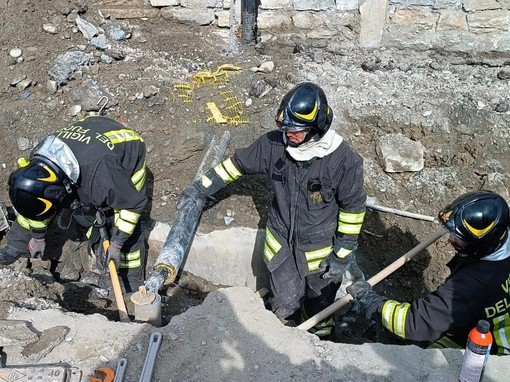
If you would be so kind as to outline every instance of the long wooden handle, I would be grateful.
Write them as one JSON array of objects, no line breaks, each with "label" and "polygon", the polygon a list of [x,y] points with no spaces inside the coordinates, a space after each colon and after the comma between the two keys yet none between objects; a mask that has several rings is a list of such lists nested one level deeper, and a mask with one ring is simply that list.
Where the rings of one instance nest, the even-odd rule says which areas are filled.
[{"label": "long wooden handle", "polygon": [[[130,322],[122,292],[119,281],[116,267],[114,261],[110,259],[108,266],[114,291],[114,293],[119,313],[119,318],[121,322]],[[109,248],[110,244],[109,240],[103,240],[103,244],[104,254],[106,256],[108,248]]]},{"label": "long wooden handle", "polygon": [[130,319],[128,315],[125,303],[121,289],[116,267],[114,261],[110,260],[108,265],[109,271],[111,278],[115,296],[116,301],[119,313],[119,318],[121,322],[130,322]]},{"label": "long wooden handle", "polygon": [[[440,230],[430,236],[422,242],[402,256],[375,275],[368,280],[368,283],[373,286],[388,276],[409,261],[413,257],[443,236],[446,232],[442,227]],[[298,329],[307,330],[313,327],[328,317],[352,300],[351,294],[347,294],[329,306],[298,326],[297,327]]]}]

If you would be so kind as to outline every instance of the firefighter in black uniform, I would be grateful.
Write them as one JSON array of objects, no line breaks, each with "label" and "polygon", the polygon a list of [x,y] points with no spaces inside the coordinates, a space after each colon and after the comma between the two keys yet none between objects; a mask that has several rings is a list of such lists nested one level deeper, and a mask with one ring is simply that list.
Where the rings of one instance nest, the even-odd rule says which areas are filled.
[{"label": "firefighter in black uniform", "polygon": [[[19,160],[20,168],[11,174],[9,181],[9,196],[18,215],[6,237],[6,245],[0,248],[0,264],[10,264],[21,257],[35,257],[44,255],[47,228],[59,212],[70,212],[79,225],[88,229],[89,248],[97,257],[100,269],[105,270],[110,259],[115,262],[125,291],[130,293],[144,283],[144,270],[145,245],[140,222],[141,213],[149,207],[149,201],[145,191],[146,170],[145,163],[146,148],[141,136],[112,119],[97,116],[85,118],[43,139],[31,153],[29,160],[23,158]],[[106,254],[102,249],[102,240],[96,220],[98,211],[105,224],[110,245]]]},{"label": "firefighter in black uniform", "polygon": [[[280,130],[266,133],[248,147],[236,150],[234,155],[206,173],[183,192],[191,197],[201,195],[210,196],[228,184],[244,175],[267,174],[272,184],[274,197],[268,216],[265,245],[263,255],[269,272],[272,297],[270,301],[273,311],[280,319],[299,323],[302,319],[315,314],[333,302],[344,271],[350,270],[352,274],[363,275],[356,263],[357,240],[364,219],[366,195],[363,188],[363,163],[360,155],[331,128],[333,113],[321,88],[313,83],[306,82],[297,85],[284,96],[276,115],[276,123]],[[333,319],[314,327],[316,335],[326,336],[332,331]]]},{"label": "firefighter in black uniform", "polygon": [[364,314],[367,318],[377,321],[397,336],[433,348],[465,348],[469,331],[477,325],[478,320],[483,319],[490,323],[493,337],[491,354],[510,354],[510,239],[508,231],[510,221],[508,204],[500,195],[489,191],[478,191],[467,193],[459,197],[439,212],[439,220],[450,233],[449,242],[457,253],[448,264],[451,274],[437,290],[410,303],[401,303],[376,294],[366,281],[358,281],[346,289],[354,298],[349,315],[354,317]]}]

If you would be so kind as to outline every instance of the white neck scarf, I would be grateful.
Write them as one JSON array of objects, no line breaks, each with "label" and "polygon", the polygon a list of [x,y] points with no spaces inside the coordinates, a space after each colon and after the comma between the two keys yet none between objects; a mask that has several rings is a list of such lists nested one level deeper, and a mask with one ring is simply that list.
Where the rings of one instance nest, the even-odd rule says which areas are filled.
[{"label": "white neck scarf", "polygon": [[490,261],[499,261],[508,258],[510,255],[510,235],[508,235],[506,242],[497,250],[493,253],[489,255],[482,258],[481,259],[481,260]]},{"label": "white neck scarf", "polygon": [[[333,130],[329,129],[320,140],[316,141],[313,139],[296,147],[287,146],[286,150],[291,156],[293,158],[298,161],[308,161],[315,157],[322,158],[328,155],[338,148],[344,139]],[[287,139],[284,132],[284,140]]]}]

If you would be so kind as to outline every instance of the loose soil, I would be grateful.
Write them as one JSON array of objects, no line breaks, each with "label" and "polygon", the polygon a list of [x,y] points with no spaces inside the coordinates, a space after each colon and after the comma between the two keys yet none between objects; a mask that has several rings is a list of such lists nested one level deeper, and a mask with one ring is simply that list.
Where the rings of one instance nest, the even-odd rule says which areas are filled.
[{"label": "loose soil", "polygon": [[[46,1],[22,0],[5,2],[0,17],[0,142],[2,149],[0,160],[0,197],[8,206],[7,180],[19,157],[26,156],[42,137],[86,115],[84,111],[73,117],[71,107],[84,101],[77,96],[88,81],[92,81],[111,95],[103,114],[120,121],[141,134],[148,146],[147,164],[151,174],[149,185],[152,206],[145,219],[149,226],[156,221],[173,222],[177,196],[194,178],[211,137],[228,129],[232,137],[225,156],[251,143],[262,134],[274,128],[274,114],[281,98],[294,84],[306,80],[316,81],[324,88],[335,114],[335,128],[365,159],[366,192],[386,206],[432,216],[449,201],[466,191],[487,188],[509,197],[505,184],[509,173],[508,95],[507,56],[472,57],[444,52],[416,52],[379,49],[367,51],[312,40],[305,44],[285,40],[246,45],[228,38],[228,32],[212,27],[191,26],[164,19],[132,20],[103,19],[88,1]],[[360,239],[360,265],[370,277],[408,251],[440,227],[435,223],[369,210]],[[79,279],[69,284],[57,278],[67,262],[82,260],[75,268],[83,272],[86,255],[74,256],[76,237],[69,233],[53,241],[48,250],[53,263],[35,264],[24,261],[10,267],[40,279],[31,295],[44,297],[48,289],[55,288],[55,300],[67,309],[84,313],[100,312],[113,319],[112,301],[84,291]],[[198,229],[203,232],[226,229],[224,216],[234,216],[233,226],[263,228],[272,194],[266,178],[255,176],[242,179],[218,193],[216,200],[205,209]],[[453,254],[443,238],[378,285],[375,289],[393,299],[408,300],[421,296],[439,285],[448,274],[445,264]],[[380,137],[392,133],[399,133],[426,146],[424,169],[418,172],[386,173],[381,166],[376,148]],[[170,318],[201,302],[205,294],[216,287],[185,274],[165,298],[164,319],[168,322]],[[80,50],[94,54],[93,65],[83,68],[54,93],[48,90],[49,70],[59,55],[71,50]],[[98,27],[111,23],[123,29],[131,37],[122,42],[111,42],[112,46],[104,52],[88,44],[82,33],[75,31],[74,12]],[[393,341],[368,322],[355,330],[347,327],[342,333],[344,341]],[[206,104],[214,101],[226,116],[234,105],[238,108],[230,123],[220,124],[212,120]],[[8,300],[13,301],[26,297],[26,284],[21,288],[9,288]],[[8,52],[15,47],[22,48],[23,62],[17,62]],[[253,69],[271,61],[275,67],[266,73]],[[31,85],[24,89],[15,86],[20,78],[31,79]],[[42,27],[46,22],[56,27],[56,33],[45,32]],[[108,64],[100,60],[103,53],[116,58]],[[224,64],[236,66],[210,76]]]}]

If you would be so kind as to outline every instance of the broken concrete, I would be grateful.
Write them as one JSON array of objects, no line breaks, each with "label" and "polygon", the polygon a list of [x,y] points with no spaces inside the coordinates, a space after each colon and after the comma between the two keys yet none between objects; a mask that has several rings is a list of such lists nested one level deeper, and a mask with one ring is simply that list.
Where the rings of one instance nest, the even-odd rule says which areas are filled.
[{"label": "broken concrete", "polygon": [[[157,330],[163,334],[163,342],[158,354],[153,381],[160,381],[378,381],[417,381],[436,382],[457,380],[463,356],[462,350],[423,350],[414,346],[399,346],[375,344],[351,345],[321,341],[315,336],[299,329],[283,326],[273,314],[265,309],[262,301],[248,288],[237,287],[223,289],[210,293],[203,304],[173,318],[169,325],[157,329],[147,324],[111,322],[101,315],[85,316],[51,309],[41,311],[35,316],[32,311],[14,307],[8,319],[31,321],[35,329],[41,332],[55,327],[64,326],[70,328],[64,340],[40,359],[40,363],[67,363],[80,368],[85,378],[96,368],[105,366],[115,369],[119,358],[124,357],[129,361],[125,381],[137,381],[145,359],[150,333]],[[508,373],[508,358],[490,356],[484,381],[496,382],[506,380]],[[12,354],[9,347],[4,347],[9,365],[26,364],[29,360],[20,353]]]}]

